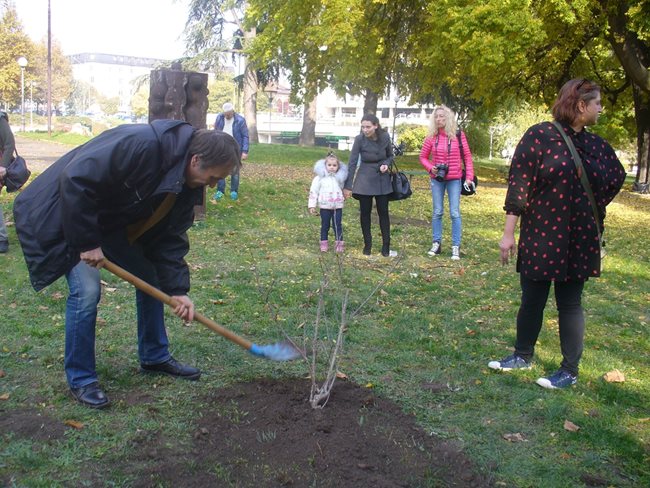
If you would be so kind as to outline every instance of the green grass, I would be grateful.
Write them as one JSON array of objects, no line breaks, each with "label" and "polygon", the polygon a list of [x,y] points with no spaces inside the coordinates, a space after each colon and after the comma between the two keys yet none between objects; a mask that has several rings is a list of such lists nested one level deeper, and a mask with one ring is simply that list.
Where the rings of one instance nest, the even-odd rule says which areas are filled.
[{"label": "green grass", "polygon": [[[518,304],[518,277],[512,266],[500,267],[498,248],[503,223],[504,173],[499,162],[478,161],[480,185],[477,196],[462,199],[464,236],[462,261],[453,263],[446,255],[429,259],[431,199],[425,177],[413,177],[414,197],[391,205],[393,246],[402,255],[397,264],[378,257],[362,258],[357,202],[350,201],[343,212],[347,252],[340,276],[331,254],[321,263],[317,246],[319,221],[306,213],[309,170],[325,149],[254,144],[248,164],[260,166],[242,177],[240,201],[208,205],[206,221],[191,229],[192,296],[199,310],[242,335],[261,343],[278,340],[281,328],[299,341],[305,324],[313,320],[324,267],[333,284],[350,288],[349,311],[355,310],[383,279],[383,285],[350,322],[339,369],[360,385],[368,385],[415,416],[425,431],[456,441],[499,486],[534,487],[585,486],[585,476],[605,480],[610,487],[650,486],[650,269],[646,243],[650,240],[650,199],[623,192],[608,209],[608,252],[602,278],[586,283],[584,301],[587,320],[586,344],[579,383],[567,391],[548,392],[533,384],[537,377],[558,367],[560,359],[556,312],[550,299],[533,370],[503,375],[487,369],[487,361],[510,353],[514,337],[514,320]],[[280,364],[257,360],[198,324],[185,327],[170,315],[168,328],[174,355],[208,372],[197,384],[138,375],[135,341],[135,316],[131,288],[105,272],[103,276],[109,287],[100,303],[97,350],[99,376],[115,405],[101,414],[76,405],[68,397],[62,365],[66,284],[60,280],[38,295],[31,290],[14,231],[10,226],[11,252],[0,258],[0,302],[4,304],[0,332],[0,393],[9,397],[0,403],[0,415],[21,410],[38,411],[60,420],[74,419],[85,424],[82,430],[69,429],[56,443],[16,439],[0,431],[0,476],[20,486],[78,486],[80,465],[93,465],[96,472],[115,473],[103,482],[118,486],[129,485],[128,461],[149,438],[160,433],[175,442],[191,444],[193,415],[203,407],[204,392],[264,376],[281,377],[307,373],[303,363]],[[341,290],[331,289],[326,306],[329,314],[336,317]],[[626,375],[625,383],[605,383],[603,375],[616,367]],[[8,219],[13,197],[3,192],[0,200]],[[520,432],[526,442],[508,442],[502,436]],[[563,429],[565,419],[581,427],[577,433]],[[412,154],[403,166],[417,169],[417,158]],[[424,386],[434,383],[445,386],[433,392]],[[233,411],[226,414],[238,417],[246,413]],[[445,235],[451,227],[445,215]]]}]

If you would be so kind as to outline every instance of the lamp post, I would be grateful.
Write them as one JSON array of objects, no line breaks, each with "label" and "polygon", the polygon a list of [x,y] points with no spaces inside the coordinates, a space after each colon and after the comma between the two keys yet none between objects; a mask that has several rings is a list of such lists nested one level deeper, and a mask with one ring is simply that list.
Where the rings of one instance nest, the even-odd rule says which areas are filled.
[{"label": "lamp post", "polygon": [[393,117],[392,140],[393,143],[395,143],[395,133],[396,123],[397,109],[398,103],[400,99],[399,93],[397,91],[395,92],[394,101],[395,103]]},{"label": "lamp post", "polygon": [[33,131],[33,115],[34,111],[33,104],[33,90],[34,82],[32,79],[30,82],[30,131]]},{"label": "lamp post", "polygon": [[269,105],[268,109],[269,113],[269,126],[268,128],[269,132],[268,139],[268,143],[271,144],[272,142],[272,105],[274,98],[275,94],[277,93],[277,89],[270,85],[268,85],[264,90],[268,97]]},{"label": "lamp post", "polygon": [[24,70],[28,63],[27,59],[23,56],[20,56],[17,61],[21,69],[21,111],[22,131],[25,132],[25,99],[24,74]]}]

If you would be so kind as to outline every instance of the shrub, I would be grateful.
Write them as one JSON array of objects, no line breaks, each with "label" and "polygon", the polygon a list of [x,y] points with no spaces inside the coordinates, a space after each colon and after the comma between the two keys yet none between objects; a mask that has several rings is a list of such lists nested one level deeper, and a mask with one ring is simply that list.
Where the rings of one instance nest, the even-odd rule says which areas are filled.
[{"label": "shrub", "polygon": [[396,131],[398,136],[398,142],[405,144],[405,150],[410,152],[415,151],[419,152],[422,146],[424,140],[427,134],[427,128],[426,126],[411,124],[402,124],[397,127]]}]

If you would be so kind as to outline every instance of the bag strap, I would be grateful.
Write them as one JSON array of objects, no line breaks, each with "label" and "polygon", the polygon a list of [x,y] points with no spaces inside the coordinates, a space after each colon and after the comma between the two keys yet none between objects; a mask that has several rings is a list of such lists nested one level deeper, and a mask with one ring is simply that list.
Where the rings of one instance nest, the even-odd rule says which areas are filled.
[{"label": "bag strap", "polygon": [[462,169],[465,170],[465,158],[463,146],[461,136],[461,130],[462,129],[458,128],[456,134],[456,135],[458,142],[461,159],[462,165]]},{"label": "bag strap", "polygon": [[148,219],[140,221],[127,227],[127,236],[130,244],[132,244],[147,231],[159,222],[170,211],[176,200],[176,193],[168,193],[155,211]]},{"label": "bag strap", "polygon": [[571,139],[566,134],[561,124],[557,121],[553,121],[552,123],[560,133],[568,147],[570,151],[578,172],[579,177],[587,195],[590,203],[595,221],[601,248],[603,247],[603,238],[601,230],[598,208],[587,176],[583,166],[582,161]]}]

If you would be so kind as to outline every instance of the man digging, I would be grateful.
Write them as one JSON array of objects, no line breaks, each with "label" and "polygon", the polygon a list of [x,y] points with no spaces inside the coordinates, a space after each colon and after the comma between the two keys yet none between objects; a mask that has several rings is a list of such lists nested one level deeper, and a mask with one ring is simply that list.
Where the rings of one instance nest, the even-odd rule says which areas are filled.
[{"label": "man digging", "polygon": [[[189,271],[184,257],[190,249],[186,231],[192,226],[194,205],[201,205],[204,186],[215,187],[218,179],[225,177],[241,165],[238,145],[232,137],[222,132],[195,129],[183,121],[158,120],[148,124],[123,125],[105,132],[63,156],[32,182],[14,201],[14,217],[17,234],[22,247],[33,287],[39,291],[62,276],[66,277],[69,289],[66,305],[64,366],[71,393],[78,402],[91,408],[105,408],[111,403],[99,385],[95,365],[95,332],[98,304],[101,292],[99,268],[103,266],[104,256],[145,281],[163,290],[176,300],[174,314],[188,322],[194,318],[194,306],[187,294],[190,288]],[[138,349],[141,371],[165,374],[190,380],[198,380],[201,373],[197,368],[179,363],[171,356],[164,320],[163,303],[140,291],[136,291]]]}]

